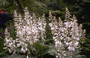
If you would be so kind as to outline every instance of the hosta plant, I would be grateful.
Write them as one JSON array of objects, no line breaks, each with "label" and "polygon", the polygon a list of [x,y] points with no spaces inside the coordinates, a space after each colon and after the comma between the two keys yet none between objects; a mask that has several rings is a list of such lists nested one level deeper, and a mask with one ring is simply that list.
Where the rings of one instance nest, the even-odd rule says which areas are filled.
[{"label": "hosta plant", "polygon": [[59,19],[55,19],[57,18],[54,16],[53,17],[50,11],[49,15],[49,19],[48,24],[45,18],[45,14],[43,14],[41,18],[37,18],[33,12],[33,16],[32,17],[26,7],[24,10],[25,12],[25,16],[23,17],[15,11],[14,12],[14,22],[16,37],[14,38],[11,37],[9,32],[8,31],[6,27],[5,32],[5,41],[3,49],[5,49],[7,54],[3,58],[7,57],[8,58],[87,58],[83,55],[80,55],[78,54],[80,49],[80,44],[79,46],[80,38],[84,38],[85,36],[85,30],[82,29],[82,24],[79,25],[77,22],[75,15],[74,14],[72,18],[70,14],[70,13],[66,7],[66,10],[65,19],[63,22],[59,16]]}]

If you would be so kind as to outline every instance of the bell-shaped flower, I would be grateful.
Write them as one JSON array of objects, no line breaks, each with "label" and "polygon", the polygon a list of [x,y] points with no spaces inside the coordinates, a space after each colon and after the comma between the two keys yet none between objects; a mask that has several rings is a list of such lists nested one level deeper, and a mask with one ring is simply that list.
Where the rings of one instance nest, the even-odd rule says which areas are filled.
[{"label": "bell-shaped flower", "polygon": [[74,47],[77,47],[79,43],[80,42],[75,42],[74,45]]},{"label": "bell-shaped flower", "polygon": [[70,46],[68,48],[69,51],[75,51],[75,48]]}]

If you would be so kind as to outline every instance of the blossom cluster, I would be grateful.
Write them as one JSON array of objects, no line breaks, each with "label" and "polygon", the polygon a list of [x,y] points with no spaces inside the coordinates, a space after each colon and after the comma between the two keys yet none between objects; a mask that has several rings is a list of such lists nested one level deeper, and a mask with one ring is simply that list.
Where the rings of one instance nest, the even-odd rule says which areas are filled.
[{"label": "blossom cluster", "polygon": [[4,47],[5,45],[4,49],[8,49],[9,52],[11,53],[11,52],[15,53],[15,50],[12,49],[19,48],[20,48],[23,53],[29,52],[28,51],[29,49],[28,48],[29,44],[31,47],[35,42],[39,41],[40,36],[41,37],[43,41],[45,37],[44,38],[45,33],[46,23],[44,15],[40,18],[37,19],[37,18],[33,12],[33,16],[32,17],[27,9],[27,6],[24,10],[25,12],[24,19],[19,13],[18,15],[15,9],[14,14],[14,24],[15,28],[16,32],[15,30],[16,35],[16,39],[11,38],[9,33],[6,27],[5,32],[5,40]]},{"label": "blossom cluster", "polygon": [[[41,18],[39,17],[38,19],[33,12],[33,16],[32,17],[27,9],[27,7],[24,9],[25,13],[24,17],[21,16],[21,14],[17,14],[16,9],[14,12],[14,24],[15,28],[16,32],[15,30],[16,35],[16,39],[11,38],[9,33],[6,27],[5,32],[5,40],[4,47],[5,45],[4,49],[8,49],[9,52],[11,53],[11,52],[15,53],[17,51],[14,49],[19,48],[20,48],[23,53],[25,53],[29,51],[28,47],[29,45],[31,46],[36,42],[42,40],[42,41],[46,40],[44,39],[46,36],[45,32],[46,32],[45,28],[46,29],[47,22],[46,24],[45,14],[43,14]],[[56,54],[56,58],[64,58],[68,56],[70,58],[72,58],[72,52],[79,48],[80,47],[79,44],[80,38],[86,37],[85,36],[85,30],[82,29],[82,24],[79,25],[77,22],[77,20],[74,14],[72,18],[70,14],[70,13],[66,7],[66,10],[65,19],[63,22],[59,16],[59,20],[58,18],[57,20],[55,16],[52,16],[51,12],[49,12],[49,25],[51,29],[51,33],[53,34],[53,39],[55,42]],[[67,54],[67,49],[70,52],[68,53]]]},{"label": "blossom cluster", "polygon": [[80,24],[80,27],[78,24],[75,16],[74,14],[72,18],[70,14],[70,13],[66,7],[66,10],[65,19],[63,22],[59,16],[58,22],[57,20],[54,15],[53,17],[50,11],[49,16],[50,16],[49,19],[51,22],[50,21],[49,25],[51,28],[53,36],[53,38],[55,42],[56,52],[57,50],[56,55],[57,53],[56,58],[64,58],[64,56],[67,56],[66,51],[66,50],[70,50],[69,51],[68,57],[72,58],[72,52],[76,50],[74,49],[78,49],[79,48],[79,44],[80,38],[84,37],[85,35],[85,30],[82,30],[82,24]]}]

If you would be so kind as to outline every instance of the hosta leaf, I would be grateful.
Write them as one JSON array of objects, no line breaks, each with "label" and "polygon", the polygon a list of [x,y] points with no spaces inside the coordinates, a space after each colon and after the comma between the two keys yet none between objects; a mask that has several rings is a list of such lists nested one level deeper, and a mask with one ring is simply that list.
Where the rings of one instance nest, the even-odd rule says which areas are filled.
[{"label": "hosta leaf", "polygon": [[54,49],[50,49],[46,52],[49,53],[51,55],[55,55],[55,50]]},{"label": "hosta leaf", "polygon": [[77,49],[75,49],[75,52],[74,50],[72,54],[75,55],[79,53],[80,51]]},{"label": "hosta leaf", "polygon": [[77,55],[72,58],[88,58],[84,55]]},{"label": "hosta leaf", "polygon": [[26,58],[26,56],[24,55],[12,54],[13,55],[9,55],[2,58]]},{"label": "hosta leaf", "polygon": [[45,46],[43,46],[37,42],[34,44],[35,46],[40,52],[45,49]]}]

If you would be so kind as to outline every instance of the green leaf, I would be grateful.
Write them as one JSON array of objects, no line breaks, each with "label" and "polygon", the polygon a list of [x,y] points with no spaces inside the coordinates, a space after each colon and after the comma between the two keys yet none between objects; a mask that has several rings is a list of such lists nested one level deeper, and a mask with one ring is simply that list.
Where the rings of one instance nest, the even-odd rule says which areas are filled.
[{"label": "green leaf", "polygon": [[50,49],[46,52],[49,53],[51,55],[55,55],[55,50],[54,49]]},{"label": "green leaf", "polygon": [[8,55],[2,58],[26,58],[26,56],[25,55],[13,54],[12,55]]},{"label": "green leaf", "polygon": [[37,1],[34,1],[37,6],[42,7],[47,7],[45,4]]},{"label": "green leaf", "polygon": [[7,49],[5,50],[4,51],[0,53],[0,55],[5,54],[8,50]]},{"label": "green leaf", "polygon": [[45,46],[43,46],[37,42],[35,42],[34,46],[35,44],[35,46],[39,51],[40,52],[45,49]]},{"label": "green leaf", "polygon": [[74,50],[72,54],[75,55],[79,53],[80,51],[77,49],[75,49],[75,52]]},{"label": "green leaf", "polygon": [[84,55],[77,55],[72,58],[88,58]]}]

